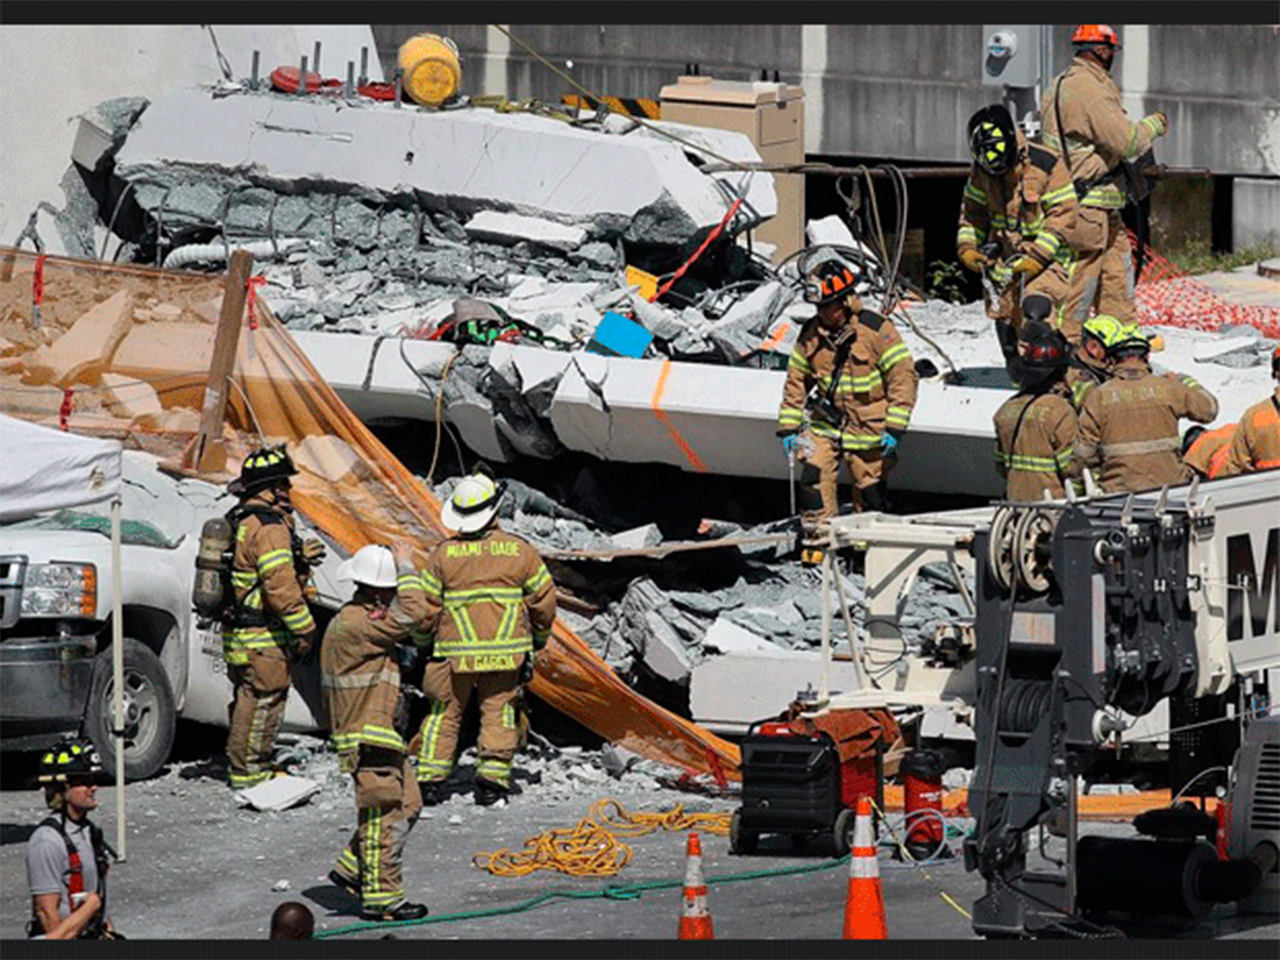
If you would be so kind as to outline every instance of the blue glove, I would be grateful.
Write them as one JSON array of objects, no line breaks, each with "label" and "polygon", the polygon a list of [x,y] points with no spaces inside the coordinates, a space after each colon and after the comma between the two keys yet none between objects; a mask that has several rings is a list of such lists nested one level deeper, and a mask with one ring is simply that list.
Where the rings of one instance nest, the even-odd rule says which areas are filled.
[{"label": "blue glove", "polygon": [[896,448],[899,443],[892,433],[887,432],[881,436],[882,455],[887,456],[896,456]]},{"label": "blue glove", "polygon": [[781,441],[785,451],[789,454],[795,452],[799,444],[799,436],[795,433],[790,433],[781,437]]}]

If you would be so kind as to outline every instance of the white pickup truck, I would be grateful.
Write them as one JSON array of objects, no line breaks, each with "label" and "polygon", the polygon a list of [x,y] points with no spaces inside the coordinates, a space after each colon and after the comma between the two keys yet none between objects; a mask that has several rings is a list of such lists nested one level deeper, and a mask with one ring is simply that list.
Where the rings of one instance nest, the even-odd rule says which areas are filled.
[{"label": "white pickup truck", "polygon": [[[39,750],[69,731],[86,734],[97,744],[105,764],[114,771],[112,728],[112,597],[109,508],[104,504],[0,524],[0,750]],[[155,457],[126,450],[123,465],[122,522],[122,595],[124,648],[125,768],[127,779],[149,778],[169,759],[178,718],[227,727],[231,688],[223,662],[219,624],[201,629],[191,603],[196,558],[203,521],[224,514],[235,502],[222,487],[191,479],[177,479],[157,469]],[[286,729],[317,730],[325,724],[315,651],[298,668],[284,721]],[[342,593],[334,577],[339,559],[333,549],[315,576],[323,607],[316,611],[321,625],[328,621],[324,609],[337,610]]]}]

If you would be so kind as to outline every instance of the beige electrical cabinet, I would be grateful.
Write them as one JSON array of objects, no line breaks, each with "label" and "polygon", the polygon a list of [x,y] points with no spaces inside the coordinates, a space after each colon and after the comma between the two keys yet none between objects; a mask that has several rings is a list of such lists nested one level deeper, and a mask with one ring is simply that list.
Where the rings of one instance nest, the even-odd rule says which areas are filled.
[{"label": "beige electrical cabinet", "polygon": [[[777,82],[743,82],[716,80],[708,76],[681,76],[675,84],[663,87],[660,93],[662,119],[686,124],[731,130],[745,134],[755,146],[765,164],[800,164],[804,162],[804,88]],[[803,174],[772,174],[776,186],[778,214],[753,232],[753,238],[775,246],[774,263],[803,246],[805,194]]]}]

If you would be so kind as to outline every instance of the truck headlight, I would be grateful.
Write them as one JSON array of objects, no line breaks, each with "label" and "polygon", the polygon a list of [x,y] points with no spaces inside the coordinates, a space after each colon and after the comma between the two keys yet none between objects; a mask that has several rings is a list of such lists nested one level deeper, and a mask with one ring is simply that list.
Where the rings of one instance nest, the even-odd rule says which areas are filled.
[{"label": "truck headlight", "polygon": [[95,565],[82,563],[52,563],[48,564],[33,564],[27,567],[21,597],[21,616],[34,617],[73,617],[94,618],[97,608],[97,574]]}]

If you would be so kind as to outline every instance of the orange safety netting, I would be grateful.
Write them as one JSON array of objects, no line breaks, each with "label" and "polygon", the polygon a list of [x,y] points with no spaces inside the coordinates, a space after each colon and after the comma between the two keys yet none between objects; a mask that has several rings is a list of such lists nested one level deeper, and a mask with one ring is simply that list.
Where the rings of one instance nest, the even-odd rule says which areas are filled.
[{"label": "orange safety netting", "polygon": [[[1280,338],[1280,308],[1231,303],[1148,247],[1144,268],[1135,292],[1137,318],[1141,324],[1155,324],[1203,330],[1213,332],[1230,325],[1247,324],[1255,327],[1265,336],[1272,339]],[[1130,232],[1131,241],[1136,242]]]},{"label": "orange safety netting", "polygon": [[[0,248],[0,412],[80,433],[113,436],[173,464],[180,462],[197,434],[226,278],[34,255],[11,248]],[[202,477],[221,484],[237,473],[241,459],[257,444],[286,442],[299,471],[294,484],[294,502],[301,513],[349,553],[368,543],[404,536],[419,544],[419,559],[446,534],[439,521],[439,503],[339,399],[261,300],[244,313],[222,436],[227,454],[227,470]],[[636,694],[574,633],[558,621],[530,689],[541,699],[611,742],[688,771],[738,778],[739,748]]]}]

